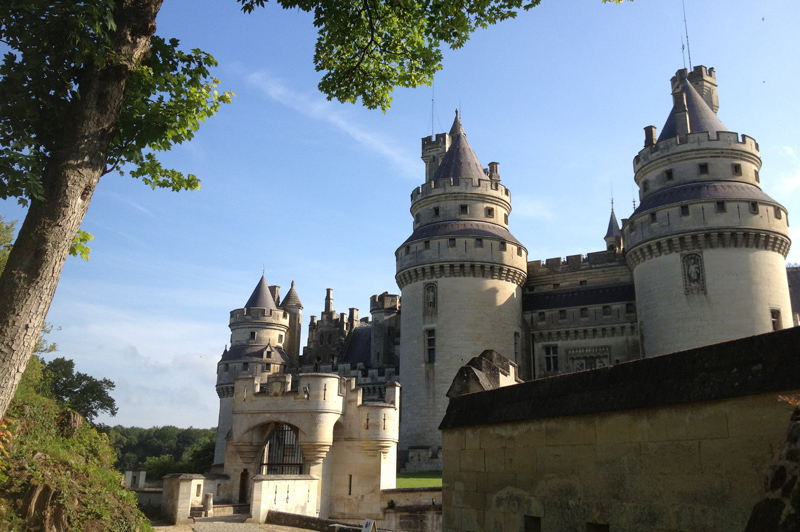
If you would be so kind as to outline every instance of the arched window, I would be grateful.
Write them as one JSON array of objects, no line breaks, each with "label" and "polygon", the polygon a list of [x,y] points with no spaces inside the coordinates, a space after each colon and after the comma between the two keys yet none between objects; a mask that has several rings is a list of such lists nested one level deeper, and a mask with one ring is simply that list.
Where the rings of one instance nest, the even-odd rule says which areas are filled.
[{"label": "arched window", "polygon": [[261,474],[276,475],[298,475],[302,473],[303,463],[302,452],[297,442],[297,436],[292,427],[286,424],[280,424],[271,432],[264,449],[260,472]]}]

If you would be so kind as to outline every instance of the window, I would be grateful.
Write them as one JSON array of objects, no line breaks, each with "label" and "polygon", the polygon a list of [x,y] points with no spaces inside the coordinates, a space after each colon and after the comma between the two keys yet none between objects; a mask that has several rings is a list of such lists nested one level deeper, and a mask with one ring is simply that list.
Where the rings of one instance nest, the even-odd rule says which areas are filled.
[{"label": "window", "polygon": [[485,210],[485,216],[488,218],[493,218],[494,216],[494,208],[490,207],[486,207]]},{"label": "window", "polygon": [[419,223],[421,218],[420,215],[421,214],[416,214],[415,217],[415,222],[418,223]]},{"label": "window", "polygon": [[732,166],[732,171],[734,175],[741,176],[742,174],[742,165],[739,163],[733,163]]},{"label": "window", "polygon": [[538,321],[545,321],[545,312],[538,312]]},{"label": "window", "polygon": [[469,212],[468,205],[466,204],[461,204],[460,207],[460,214],[468,214]]},{"label": "window", "polygon": [[249,368],[249,363],[245,362],[246,363],[243,363],[242,369],[243,371],[247,371]]},{"label": "window", "polygon": [[251,331],[250,334],[250,340],[255,340],[256,338],[256,333],[255,331]]},{"label": "window", "polygon": [[650,223],[656,223],[657,221],[657,215],[655,212],[651,212],[653,213],[650,213]]},{"label": "window", "polygon": [[635,307],[634,303],[626,303],[626,314],[633,314],[635,311]]},{"label": "window", "polygon": [[504,213],[504,223],[507,224],[508,224],[508,214],[506,213]]},{"label": "window", "polygon": [[649,189],[649,182],[646,180],[642,182],[642,188],[643,192],[647,192]]},{"label": "window", "polygon": [[702,175],[710,173],[709,172],[709,168],[708,163],[699,163],[698,166],[698,173]]},{"label": "window", "polygon": [[198,483],[196,487],[196,492],[195,496],[198,497],[201,495],[202,484],[200,483]]},{"label": "window", "polygon": [[454,238],[449,238],[448,241],[448,247],[455,247],[456,245],[456,239]]},{"label": "window", "polygon": [[500,242],[499,246],[500,250],[501,251],[505,251],[507,250],[507,246],[506,242]]},{"label": "window", "polygon": [[523,532],[542,532],[541,517],[524,515],[524,519],[523,528]]},{"label": "window", "polygon": [[278,336],[278,340],[279,342],[283,342],[284,340],[284,336],[283,334],[279,334]]},{"label": "window", "polygon": [[566,310],[562,309],[560,310],[559,311],[559,319],[561,320],[565,320],[567,317]]},{"label": "window", "polygon": [[433,215],[434,217],[438,217],[440,214],[440,209],[438,206],[433,208]]},{"label": "window", "polygon": [[717,213],[722,213],[726,212],[726,206],[724,201],[716,201],[715,207]]},{"label": "window", "polygon": [[772,331],[782,330],[782,325],[780,311],[779,309],[770,309],[770,315],[772,327]]},{"label": "window", "polygon": [[405,254],[409,254],[410,252],[410,246],[407,245],[405,248]]},{"label": "window", "polygon": [[588,308],[581,308],[580,311],[580,317],[583,318],[588,318],[589,316]]},{"label": "window", "polygon": [[759,182],[760,184],[760,179],[759,172],[760,171],[756,170],[754,172],[756,182]]},{"label": "window", "polygon": [[776,206],[775,209],[775,218],[778,219],[782,219],[782,212],[780,208]]},{"label": "window", "polygon": [[517,249],[517,254],[518,256],[522,256],[522,249],[523,248],[519,247]]},{"label": "window", "polygon": [[558,346],[544,346],[545,356],[545,368],[547,372],[558,372]]},{"label": "window", "polygon": [[586,286],[588,284],[587,280],[580,280],[579,282],[579,286]]},{"label": "window", "polygon": [[553,289],[558,289],[560,287],[560,283],[553,283],[552,286]]},{"label": "window", "polygon": [[673,170],[671,169],[667,169],[665,172],[665,179],[669,181],[670,180],[672,180],[674,176],[673,174]]},{"label": "window", "polygon": [[688,216],[689,214],[689,206],[687,205],[681,205],[680,208],[680,212],[681,216]]},{"label": "window", "polygon": [[759,207],[757,202],[750,202],[750,212],[754,214],[758,214],[759,211]]},{"label": "window", "polygon": [[264,372],[270,372],[271,370],[271,364],[269,363],[265,364],[264,365]]},{"label": "window", "polygon": [[430,242],[431,241],[428,240],[424,241],[424,249],[430,249]]},{"label": "window", "polygon": [[426,337],[426,357],[427,363],[435,363],[435,329],[429,329],[425,331]]},{"label": "window", "polygon": [[478,248],[482,248],[483,246],[483,239],[481,238],[476,238],[475,241],[475,247]]},{"label": "window", "polygon": [[602,312],[603,316],[611,316],[612,312],[611,311],[611,306],[607,305],[606,305],[602,307]]}]

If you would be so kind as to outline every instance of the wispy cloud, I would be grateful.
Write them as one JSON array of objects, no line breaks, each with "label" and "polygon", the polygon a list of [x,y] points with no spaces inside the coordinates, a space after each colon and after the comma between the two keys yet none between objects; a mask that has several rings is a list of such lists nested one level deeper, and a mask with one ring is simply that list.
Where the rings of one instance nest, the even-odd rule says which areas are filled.
[{"label": "wispy cloud", "polygon": [[255,86],[268,97],[281,104],[313,119],[325,122],[341,131],[366,148],[386,158],[406,177],[417,180],[419,176],[419,165],[416,158],[397,149],[392,142],[382,137],[379,133],[367,130],[352,122],[341,113],[335,109],[335,105],[320,97],[302,93],[294,90],[287,86],[279,80],[270,77],[264,72],[248,75],[248,82]]}]

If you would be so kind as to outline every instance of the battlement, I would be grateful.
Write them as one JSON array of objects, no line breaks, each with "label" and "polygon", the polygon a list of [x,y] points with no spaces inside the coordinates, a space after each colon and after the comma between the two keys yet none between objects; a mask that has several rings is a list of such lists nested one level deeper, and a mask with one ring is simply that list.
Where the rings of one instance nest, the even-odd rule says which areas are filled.
[{"label": "battlement", "polygon": [[386,292],[379,295],[373,295],[370,299],[370,313],[385,310],[398,310],[400,305],[400,296]]},{"label": "battlement", "polygon": [[540,260],[528,261],[527,266],[528,276],[542,276],[581,270],[585,270],[609,264],[624,263],[624,261],[613,251],[601,251],[589,253],[586,255],[571,255],[564,258],[559,257],[549,258],[544,261]]},{"label": "battlement", "polygon": [[444,146],[445,150],[449,147],[450,139],[450,135],[446,133],[439,133],[434,136],[429,136],[421,139],[422,145],[422,152],[424,153],[430,150],[439,150]]},{"label": "battlement", "polygon": [[289,316],[288,312],[282,309],[250,308],[242,308],[230,311],[230,324],[246,322],[255,322],[272,323],[288,325],[289,320]]},{"label": "battlement", "polygon": [[759,157],[759,145],[752,137],[742,134],[740,139],[738,132],[719,131],[713,136],[708,132],[696,132],[670,138],[644,148],[633,159],[634,171],[638,172],[641,167],[663,157],[700,149],[732,150],[748,152],[755,157]]},{"label": "battlement", "polygon": [[481,194],[494,196],[510,204],[510,189],[504,186],[497,180],[489,179],[487,175],[487,179],[481,179],[476,183],[471,179],[464,179],[450,178],[427,182],[413,190],[411,194],[411,199],[412,203],[425,198],[436,195],[450,193],[456,193]]},{"label": "battlement", "polygon": [[708,68],[702,65],[698,65],[693,68],[692,72],[688,72],[688,70],[684,68],[677,71],[675,76],[671,77],[671,87],[673,92],[679,90],[684,80],[688,79],[691,84],[702,80],[713,82],[716,86],[716,76],[715,69],[712,67]]}]

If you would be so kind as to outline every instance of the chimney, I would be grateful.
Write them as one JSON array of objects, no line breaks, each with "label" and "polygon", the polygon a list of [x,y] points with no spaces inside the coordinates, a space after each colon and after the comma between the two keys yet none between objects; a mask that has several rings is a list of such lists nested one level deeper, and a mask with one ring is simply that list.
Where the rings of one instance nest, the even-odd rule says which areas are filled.
[{"label": "chimney", "polygon": [[499,163],[497,162],[490,162],[488,166],[489,166],[489,178],[495,180],[499,180],[500,176],[498,171]]},{"label": "chimney", "polygon": [[326,288],[325,307],[325,312],[330,314],[333,310],[333,300],[332,291],[334,291],[330,288]]},{"label": "chimney", "polygon": [[650,147],[655,145],[657,141],[657,134],[656,136],[657,128],[651,125],[644,128],[645,134],[644,148]]},{"label": "chimney", "polygon": [[684,92],[673,93],[673,104],[675,111],[674,117],[675,119],[677,133],[680,138],[686,135],[690,132],[688,112],[687,109],[686,96]]},{"label": "chimney", "polygon": [[276,306],[280,306],[280,286],[276,285],[272,285],[268,286],[269,291],[276,305]]}]

